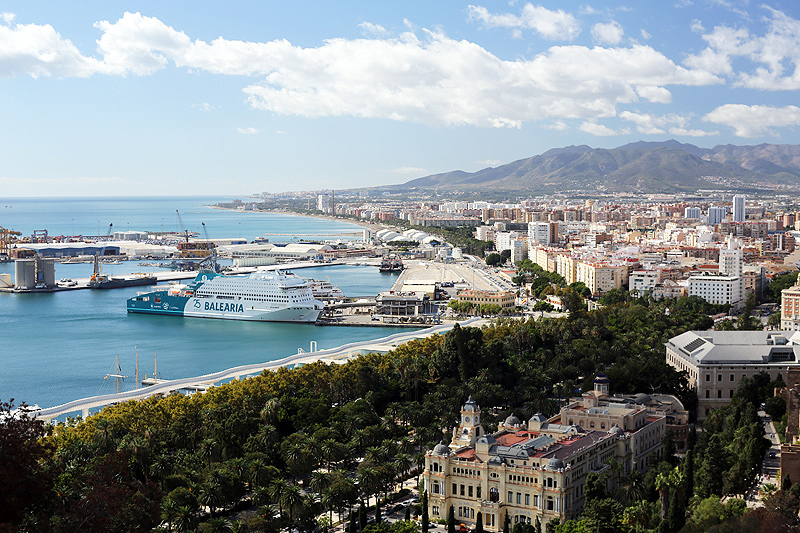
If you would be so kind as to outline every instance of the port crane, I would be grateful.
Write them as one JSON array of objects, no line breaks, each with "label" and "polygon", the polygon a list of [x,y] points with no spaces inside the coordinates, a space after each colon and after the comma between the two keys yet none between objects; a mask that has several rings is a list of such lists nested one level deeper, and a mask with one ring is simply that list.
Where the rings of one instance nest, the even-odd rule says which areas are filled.
[{"label": "port crane", "polygon": [[17,236],[21,235],[21,232],[15,231],[0,227],[0,255],[8,255],[9,251],[9,244],[13,236]]},{"label": "port crane", "polygon": [[208,262],[211,267],[213,271],[218,272],[219,268],[216,262],[216,252],[213,245],[210,241],[205,223],[201,222],[207,246],[209,253],[208,257],[207,257],[200,262],[201,266],[207,262]]},{"label": "port crane", "polygon": [[181,233],[183,233],[185,240],[186,243],[190,242],[189,241],[189,231],[184,226],[182,219],[180,215],[179,210],[176,209],[176,212],[180,229],[181,229]]}]

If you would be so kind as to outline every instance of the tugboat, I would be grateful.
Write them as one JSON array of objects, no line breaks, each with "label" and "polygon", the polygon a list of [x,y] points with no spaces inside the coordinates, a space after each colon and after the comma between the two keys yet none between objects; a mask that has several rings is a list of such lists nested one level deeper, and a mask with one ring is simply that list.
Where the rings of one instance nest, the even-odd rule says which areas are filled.
[{"label": "tugboat", "polygon": [[399,258],[395,256],[389,257],[384,257],[379,268],[379,272],[386,272],[390,273],[399,272],[403,270],[404,266],[402,262]]}]

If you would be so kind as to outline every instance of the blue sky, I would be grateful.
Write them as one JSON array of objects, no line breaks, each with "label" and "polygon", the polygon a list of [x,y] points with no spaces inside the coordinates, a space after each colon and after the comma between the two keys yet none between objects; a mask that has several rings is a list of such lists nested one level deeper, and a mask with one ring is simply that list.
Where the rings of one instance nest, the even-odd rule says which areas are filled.
[{"label": "blue sky", "polygon": [[317,2],[95,1],[77,2],[10,0],[0,5],[0,196],[231,194],[355,187],[399,183],[428,174],[458,169],[473,171],[574,144],[611,148],[631,141],[676,139],[702,146],[800,142],[800,1],[788,0],[761,3],[742,0],[697,0],[606,2]]}]

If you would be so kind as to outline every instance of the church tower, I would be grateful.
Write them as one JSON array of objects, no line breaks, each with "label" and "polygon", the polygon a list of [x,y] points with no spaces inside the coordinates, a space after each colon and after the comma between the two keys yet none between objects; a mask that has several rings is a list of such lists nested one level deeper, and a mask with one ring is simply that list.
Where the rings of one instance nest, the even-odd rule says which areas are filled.
[{"label": "church tower", "polygon": [[467,401],[461,409],[461,419],[459,427],[454,429],[453,434],[453,438],[450,444],[450,450],[456,450],[465,446],[471,446],[475,444],[476,440],[484,434],[480,419],[480,408],[470,395]]}]

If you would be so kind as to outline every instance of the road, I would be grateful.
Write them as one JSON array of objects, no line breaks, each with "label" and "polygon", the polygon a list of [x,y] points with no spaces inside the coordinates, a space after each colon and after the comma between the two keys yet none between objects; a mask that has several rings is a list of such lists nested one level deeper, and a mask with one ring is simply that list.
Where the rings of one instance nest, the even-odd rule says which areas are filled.
[{"label": "road", "polygon": [[780,488],[780,480],[779,476],[780,464],[780,439],[776,432],[772,419],[763,411],[758,412],[764,424],[765,432],[765,437],[769,439],[772,444],[765,454],[760,473],[754,484],[745,496],[748,507],[753,508],[762,506],[760,492],[764,485],[771,484]]}]

